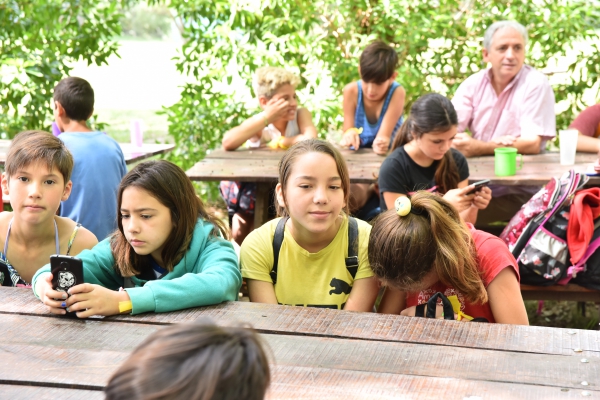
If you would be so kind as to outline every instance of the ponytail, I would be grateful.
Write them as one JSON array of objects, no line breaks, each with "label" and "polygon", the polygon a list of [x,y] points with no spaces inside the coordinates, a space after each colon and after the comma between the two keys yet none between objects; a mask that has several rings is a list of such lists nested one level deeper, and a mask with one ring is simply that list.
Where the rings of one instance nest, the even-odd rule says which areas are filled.
[{"label": "ponytail", "polygon": [[457,188],[460,178],[457,165],[451,150],[448,150],[442,159],[437,165],[434,177],[439,193],[443,194],[452,189]]},{"label": "ponytail", "polygon": [[409,116],[404,122],[401,126],[393,142],[392,146],[391,151],[393,151],[397,148],[402,146],[414,139],[411,134],[413,122]]},{"label": "ponytail", "polygon": [[440,196],[423,191],[419,191],[411,197],[411,212],[405,216],[399,216],[393,208],[382,214],[375,220],[371,233],[368,246],[369,262],[376,276],[381,279],[388,285],[407,291],[413,291],[429,272],[435,271],[441,282],[454,288],[464,294],[468,301],[481,304],[488,302],[488,296],[479,271],[475,246],[468,228],[461,220],[457,210]]}]

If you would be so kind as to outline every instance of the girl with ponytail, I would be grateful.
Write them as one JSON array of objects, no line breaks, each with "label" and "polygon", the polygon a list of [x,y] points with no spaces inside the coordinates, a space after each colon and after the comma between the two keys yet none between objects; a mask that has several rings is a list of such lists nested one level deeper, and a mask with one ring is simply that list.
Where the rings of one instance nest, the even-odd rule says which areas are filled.
[{"label": "girl with ponytail", "polygon": [[457,132],[457,114],[451,102],[442,95],[431,93],[421,97],[412,105],[409,117],[394,140],[391,153],[382,164],[378,179],[382,211],[392,208],[396,199],[401,196],[406,196],[417,190],[426,190],[439,193],[458,210],[465,221],[475,223],[478,211],[487,207],[491,198],[491,190],[485,186],[476,192],[469,194],[474,187],[468,185],[469,170],[466,159],[458,150],[451,148],[452,141]]},{"label": "girl with ponytail", "polygon": [[[500,239],[488,233],[474,229],[473,225],[462,221],[456,209],[440,196],[421,190],[410,197],[400,197],[393,208],[383,213],[375,220],[369,240],[368,251],[370,265],[374,273],[386,288],[378,312],[414,316],[417,305],[426,303],[430,297],[439,292],[448,297],[455,296],[459,307],[461,319],[484,318],[490,322],[528,325],[528,319],[520,291],[518,270],[515,259]],[[442,309],[439,305],[436,315],[441,315]]]}]

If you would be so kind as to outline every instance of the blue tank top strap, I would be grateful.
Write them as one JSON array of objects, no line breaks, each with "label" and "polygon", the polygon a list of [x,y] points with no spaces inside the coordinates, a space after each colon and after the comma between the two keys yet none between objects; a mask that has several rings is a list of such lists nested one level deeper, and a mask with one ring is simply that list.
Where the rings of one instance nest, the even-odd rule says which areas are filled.
[{"label": "blue tank top strap", "polygon": [[[379,117],[375,124],[370,123],[367,118],[364,106],[362,84],[362,80],[357,81],[358,93],[357,103],[355,115],[355,127],[362,127],[363,131],[360,136],[361,143],[361,147],[372,147],[372,144],[378,132],[394,92],[401,85],[396,82],[393,82],[388,91]],[[395,125],[390,142],[391,144],[403,121],[403,116],[401,116]]]}]

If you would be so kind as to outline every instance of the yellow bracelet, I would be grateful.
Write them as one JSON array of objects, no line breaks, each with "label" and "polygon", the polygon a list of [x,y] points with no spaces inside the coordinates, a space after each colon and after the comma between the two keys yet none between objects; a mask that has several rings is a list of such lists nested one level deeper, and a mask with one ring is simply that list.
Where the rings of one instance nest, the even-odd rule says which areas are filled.
[{"label": "yellow bracelet", "polygon": [[129,301],[123,301],[119,302],[119,313],[121,313],[130,312],[132,309],[132,303],[129,299]]},{"label": "yellow bracelet", "polygon": [[363,128],[362,127],[358,128],[354,127],[352,127],[348,129],[343,133],[345,134],[351,132],[349,131],[354,131],[359,135],[363,132]]},{"label": "yellow bracelet", "polygon": [[284,145],[283,142],[285,138],[286,137],[283,136],[279,137],[277,145],[278,145],[278,147],[284,150],[286,150],[290,147]]}]

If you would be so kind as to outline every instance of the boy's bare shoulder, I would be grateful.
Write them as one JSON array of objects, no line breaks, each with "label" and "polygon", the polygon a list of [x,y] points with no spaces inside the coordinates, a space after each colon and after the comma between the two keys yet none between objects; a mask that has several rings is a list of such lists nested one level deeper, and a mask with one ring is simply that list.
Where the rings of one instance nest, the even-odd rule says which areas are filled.
[{"label": "boy's bare shoulder", "polygon": [[357,95],[358,93],[358,87],[357,82],[352,82],[345,85],[343,92],[344,94],[353,95],[351,94]]}]

